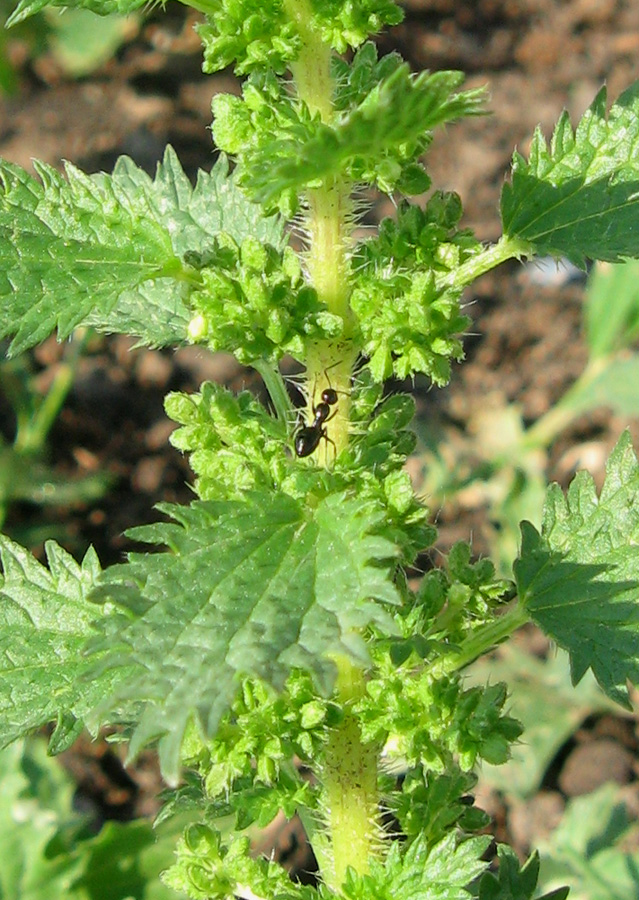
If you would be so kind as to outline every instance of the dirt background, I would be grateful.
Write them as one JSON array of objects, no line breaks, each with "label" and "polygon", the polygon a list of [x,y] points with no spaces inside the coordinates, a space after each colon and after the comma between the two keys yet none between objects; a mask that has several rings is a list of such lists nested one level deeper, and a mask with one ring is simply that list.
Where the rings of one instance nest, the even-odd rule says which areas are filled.
[{"label": "dirt background", "polygon": [[[493,115],[458,124],[438,135],[430,152],[430,171],[435,187],[459,191],[465,206],[465,221],[485,241],[499,237],[498,197],[514,146],[525,150],[537,123],[548,135],[564,107],[577,119],[605,81],[612,99],[639,76],[639,5],[633,0],[414,0],[406,2],[406,21],[380,40],[382,50],[399,49],[416,69],[460,68],[468,73],[468,86],[488,84]],[[89,77],[69,81],[48,53],[33,60],[20,41],[9,41],[8,52],[19,72],[19,93],[0,100],[0,155],[29,168],[33,156],[55,165],[68,158],[87,171],[109,170],[122,152],[152,173],[167,141],[175,147],[189,176],[213,163],[209,130],[211,94],[237,88],[231,75],[202,76],[199,42],[191,27],[196,18],[177,4],[169,4],[165,14],[152,14],[111,61]],[[126,338],[92,338],[50,441],[49,460],[69,480],[97,471],[109,473],[114,486],[101,500],[64,509],[17,504],[4,527],[15,532],[32,525],[55,536],[76,555],[93,542],[104,565],[120,559],[129,545],[121,532],[131,525],[149,521],[158,500],[189,502],[189,466],[166,442],[171,429],[161,403],[167,390],[195,390],[203,378],[217,379],[236,387],[255,384],[253,376],[228,357],[211,357],[191,348],[174,352],[134,350]],[[470,432],[474,411],[489,400],[518,403],[528,424],[546,412],[584,367],[586,353],[581,331],[583,280],[569,271],[511,264],[478,280],[469,299],[474,332],[466,341],[468,361],[456,370],[451,387],[442,393],[418,382],[416,392],[423,427],[447,427],[462,436]],[[639,761],[634,718],[597,717],[580,724],[548,769],[538,793],[517,817],[500,791],[486,791],[481,800],[494,816],[498,835],[513,841],[522,855],[557,818],[567,797],[579,795],[609,777],[634,787]],[[110,749],[88,743],[66,758],[97,818],[126,818],[154,811],[158,781],[151,757],[126,773]],[[589,447],[589,466],[600,482],[605,458],[626,422],[604,411],[579,421],[554,445],[547,461],[547,476],[565,484],[582,455],[579,448]],[[455,509],[437,511],[444,548],[456,539],[472,537],[476,551],[483,551],[482,509]],[[34,372],[43,391],[54,376],[65,349],[51,340],[32,353]],[[0,395],[0,427],[10,439],[14,425],[7,401]],[[298,837],[288,831],[279,841],[284,856],[296,857]],[[532,649],[542,657],[547,648],[531,638]],[[55,525],[64,520],[62,536]]]}]

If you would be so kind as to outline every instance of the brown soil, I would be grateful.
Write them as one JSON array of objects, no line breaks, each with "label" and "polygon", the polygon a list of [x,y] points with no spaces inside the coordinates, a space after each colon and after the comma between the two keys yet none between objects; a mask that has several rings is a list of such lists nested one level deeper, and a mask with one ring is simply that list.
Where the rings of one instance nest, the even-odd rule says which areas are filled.
[{"label": "brown soil", "polygon": [[[498,198],[514,146],[524,150],[537,123],[547,135],[565,106],[575,121],[606,81],[611,99],[636,78],[639,49],[639,5],[632,0],[406,0],[406,22],[381,41],[382,49],[398,48],[418,69],[460,68],[468,73],[468,86],[489,84],[493,115],[455,125],[437,137],[430,153],[430,171],[435,187],[459,191],[464,202],[466,223],[485,241],[499,236]],[[200,73],[199,43],[192,29],[194,18],[176,4],[165,14],[152,15],[116,57],[89,78],[68,82],[49,54],[32,61],[18,42],[8,46],[20,73],[20,93],[0,101],[0,155],[27,167],[34,156],[56,165],[65,157],[89,172],[109,168],[120,153],[127,153],[151,172],[167,141],[175,146],[188,173],[211,166],[210,94],[235,88],[232,76],[206,77]],[[63,544],[77,554],[93,542],[104,565],[120,558],[129,545],[121,535],[126,527],[150,520],[158,500],[189,501],[188,466],[165,442],[170,430],[161,402],[168,389],[195,389],[204,377],[239,385],[253,380],[228,357],[208,358],[200,351],[159,352],[132,349],[128,340],[95,338],[51,437],[50,460],[68,478],[100,469],[112,475],[115,488],[96,503],[63,510],[17,505],[7,523],[8,531],[35,522],[49,528],[64,520]],[[448,391],[430,391],[418,384],[418,402],[426,427],[444,427],[459,437],[467,433],[475,411],[494,397],[519,404],[528,423],[543,415],[579,373],[587,356],[581,336],[582,284],[577,280],[541,284],[537,269],[514,264],[479,280],[468,299],[474,334],[467,341],[467,362],[458,368]],[[587,721],[564,751],[525,814],[525,827],[512,816],[508,834],[523,853],[534,840],[530,822],[555,816],[566,798],[590,790],[604,776],[624,783],[636,780],[637,740],[632,720]],[[89,744],[68,758],[81,784],[98,799],[101,816],[127,816],[152,810],[157,781],[142,765],[126,777],[111,752]],[[626,423],[600,412],[580,422],[554,446],[547,464],[548,477],[565,481],[573,468],[565,460],[570,448],[594,442],[607,452]],[[443,546],[472,535],[476,550],[483,550],[481,510],[439,512]],[[52,340],[34,353],[34,362],[43,386],[51,378],[64,350]],[[13,428],[6,402],[0,396],[0,423],[7,436]],[[495,807],[496,822],[505,821],[505,812]]]}]

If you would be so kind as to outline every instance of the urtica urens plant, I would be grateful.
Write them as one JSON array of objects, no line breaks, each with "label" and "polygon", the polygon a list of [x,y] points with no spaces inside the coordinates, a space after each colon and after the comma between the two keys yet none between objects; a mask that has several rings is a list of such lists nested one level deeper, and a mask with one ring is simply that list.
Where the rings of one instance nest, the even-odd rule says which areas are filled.
[{"label": "urtica urens plant", "polygon": [[[606,694],[627,706],[627,681],[639,678],[639,468],[627,434],[616,444],[599,497],[588,474],[577,475],[566,496],[549,486],[541,531],[524,521],[512,582],[500,580],[489,560],[472,561],[469,545],[459,544],[414,587],[406,575],[437,536],[403,466],[414,445],[411,397],[384,394],[384,381],[423,373],[439,386],[447,384],[468,322],[459,305],[464,288],[501,262],[544,254],[584,262],[639,257],[639,84],[630,88],[607,110],[603,89],[575,128],[563,114],[549,144],[537,131],[528,158],[516,153],[501,198],[502,239],[487,247],[461,226],[460,197],[432,188],[424,163],[434,128],[486,110],[483,89],[463,90],[460,72],[413,73],[395,52],[380,58],[370,36],[403,17],[393,0],[197,0],[206,72],[232,66],[244,80],[241,96],[218,94],[213,99],[213,138],[221,156],[192,187],[170,147],[152,179],[125,157],[108,176],[34,163],[38,178],[5,161],[0,166],[0,334],[12,337],[9,354],[21,353],[56,330],[63,341],[79,326],[133,335],[152,348],[190,343],[230,352],[262,375],[272,404],[205,382],[197,394],[169,394],[165,410],[179,426],[171,441],[190,456],[197,498],[188,506],[162,505],[167,521],[133,530],[132,537],[163,551],[134,554],[103,572],[92,550],[78,564],[57,544],[47,545],[47,567],[6,538],[2,540],[0,736],[4,745],[52,721],[51,753],[67,748],[81,731],[119,724],[131,758],[155,744],[171,793],[162,816],[199,808],[199,823],[188,826],[164,882],[191,898],[335,898],[403,900],[531,898],[539,862],[534,854],[521,869],[512,850],[500,846],[497,866],[487,857],[486,815],[470,803],[478,762],[503,763],[522,729],[507,713],[505,685],[467,686],[462,671],[524,623],[533,621],[569,653],[575,683],[590,667]],[[302,817],[319,866],[317,887],[294,884],[275,862],[252,858],[246,829],[269,822],[279,810]],[[368,239],[355,239],[366,186],[397,198],[396,212]],[[293,407],[278,365],[286,354],[303,365],[307,406],[300,416]],[[95,12],[131,11],[143,0],[79,0]],[[21,0],[12,22],[56,2]],[[231,815],[235,826],[222,832],[215,823]],[[401,199],[426,193],[425,203]]]}]

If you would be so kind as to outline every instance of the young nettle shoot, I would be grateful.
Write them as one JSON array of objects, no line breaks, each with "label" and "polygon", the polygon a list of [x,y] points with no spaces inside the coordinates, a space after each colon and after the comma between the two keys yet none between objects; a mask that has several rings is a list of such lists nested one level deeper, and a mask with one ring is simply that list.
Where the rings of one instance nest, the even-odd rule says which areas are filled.
[{"label": "young nettle shoot", "polygon": [[[523,867],[512,849],[500,845],[496,868],[487,857],[486,814],[468,804],[480,763],[504,764],[523,729],[508,713],[507,686],[466,684],[464,669],[531,620],[569,653],[575,683],[590,668],[608,696],[628,707],[628,682],[639,683],[639,466],[627,433],[613,451],[599,497],[589,475],[578,473],[567,494],[550,485],[539,524],[521,522],[521,550],[504,579],[489,559],[474,561],[469,543],[458,542],[443,558],[432,550],[437,532],[404,467],[415,446],[412,397],[383,394],[386,381],[423,375],[442,388],[463,356],[462,293],[476,278],[507,260],[543,256],[566,257],[583,268],[589,259],[639,258],[639,83],[627,89],[608,110],[603,89],[575,128],[563,114],[549,143],[537,130],[528,159],[516,152],[500,203],[502,238],[486,247],[461,222],[460,196],[433,188],[426,167],[434,129],[485,111],[486,91],[462,88],[463,74],[453,71],[414,73],[396,52],[382,57],[369,37],[400,22],[405,12],[392,0],[184,0],[200,11],[205,72],[233,67],[244,80],[241,95],[215,93],[213,132],[220,159],[191,185],[170,147],[152,178],[125,156],[110,174],[87,175],[68,163],[64,173],[35,161],[36,176],[0,159],[0,339],[10,337],[9,354],[21,353],[56,332],[63,341],[79,326],[135,336],[141,345],[227,351],[262,374],[275,416],[252,396],[205,381],[196,393],[171,393],[165,410],[179,426],[170,441],[190,457],[196,498],[187,505],[163,504],[164,521],[130,531],[135,540],[150,547],[103,571],[93,549],[78,563],[53,541],[46,544],[47,565],[0,535],[0,742],[5,745],[54,722],[50,752],[66,750],[81,732],[116,726],[130,738],[130,762],[149,746],[156,747],[169,791],[161,818],[181,823],[182,835],[156,896],[211,900],[242,896],[264,900],[531,899],[540,863],[535,853]],[[253,858],[247,832],[272,820],[279,810],[303,820],[319,866],[317,886],[294,884],[275,862]],[[400,200],[374,237],[358,240],[354,211],[373,188]],[[290,439],[292,407],[279,368],[286,355],[304,367],[309,411]],[[132,12],[147,0],[67,0],[101,14]],[[138,882],[123,883],[123,872],[140,868],[112,860],[122,895],[141,896]],[[20,0],[13,23],[61,0]],[[292,222],[308,237],[302,255],[289,243]],[[436,563],[416,585],[407,573],[422,568],[429,555]],[[321,465],[329,443],[341,466]],[[36,846],[68,846],[66,832]],[[395,826],[384,832],[381,810],[392,812]],[[0,866],[0,896],[19,895],[4,883]],[[559,887],[545,899],[563,900],[568,890]],[[365,360],[351,384],[354,360]],[[306,780],[295,760],[314,773]]]}]

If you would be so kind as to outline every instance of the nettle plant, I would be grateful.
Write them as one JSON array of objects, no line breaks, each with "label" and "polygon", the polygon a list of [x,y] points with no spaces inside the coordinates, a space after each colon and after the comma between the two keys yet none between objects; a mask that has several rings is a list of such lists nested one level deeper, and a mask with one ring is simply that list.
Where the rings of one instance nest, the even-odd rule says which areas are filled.
[{"label": "nettle plant", "polygon": [[[612,453],[600,496],[587,473],[578,473],[567,494],[549,486],[541,531],[524,521],[513,583],[498,579],[489,559],[472,562],[470,546],[460,543],[414,587],[407,575],[437,534],[403,467],[414,446],[411,397],[384,394],[384,381],[422,373],[445,386],[469,320],[460,312],[462,291],[479,275],[507,260],[543,256],[611,260],[639,256],[639,83],[620,96],[607,114],[603,89],[574,130],[562,114],[549,145],[537,131],[527,159],[517,152],[501,199],[502,239],[485,247],[461,223],[460,197],[434,189],[424,205],[398,199],[396,216],[383,221],[374,237],[356,239],[366,186],[398,198],[431,190],[423,159],[435,127],[484,111],[484,90],[463,90],[460,72],[412,73],[396,52],[380,58],[368,36],[400,21],[403,12],[389,0],[198,0],[206,72],[231,66],[245,79],[241,96],[215,95],[213,137],[223,156],[191,186],[170,148],[152,179],[124,157],[110,174],[86,175],[68,163],[64,174],[36,162],[37,179],[13,164],[1,163],[0,330],[16,355],[56,331],[63,341],[79,326],[132,335],[153,348],[191,343],[231,352],[263,377],[272,405],[207,382],[197,394],[169,394],[165,409],[180,426],[171,439],[192,461],[197,499],[187,506],[161,505],[167,521],[130,532],[152,548],[102,572],[93,550],[78,565],[59,545],[48,544],[46,568],[6,537],[2,539],[0,729],[4,745],[52,721],[51,753],[66,749],[82,730],[117,725],[130,743],[129,759],[155,744],[170,791],[161,817],[193,813],[164,882],[190,898],[334,898],[396,900],[531,898],[539,862],[534,854],[522,868],[508,846],[490,861],[487,816],[471,802],[477,764],[505,762],[522,729],[508,714],[506,685],[467,686],[462,671],[526,622],[533,621],[570,654],[575,684],[590,667],[607,695],[628,706],[627,681],[639,681],[639,467],[627,434]],[[275,862],[252,857],[248,835],[280,811],[301,816],[319,865],[317,886],[296,885]],[[300,422],[277,364],[288,354],[304,366],[307,405]],[[80,0],[98,13],[132,10],[142,0]],[[46,5],[46,0],[21,0],[14,23]]]}]

